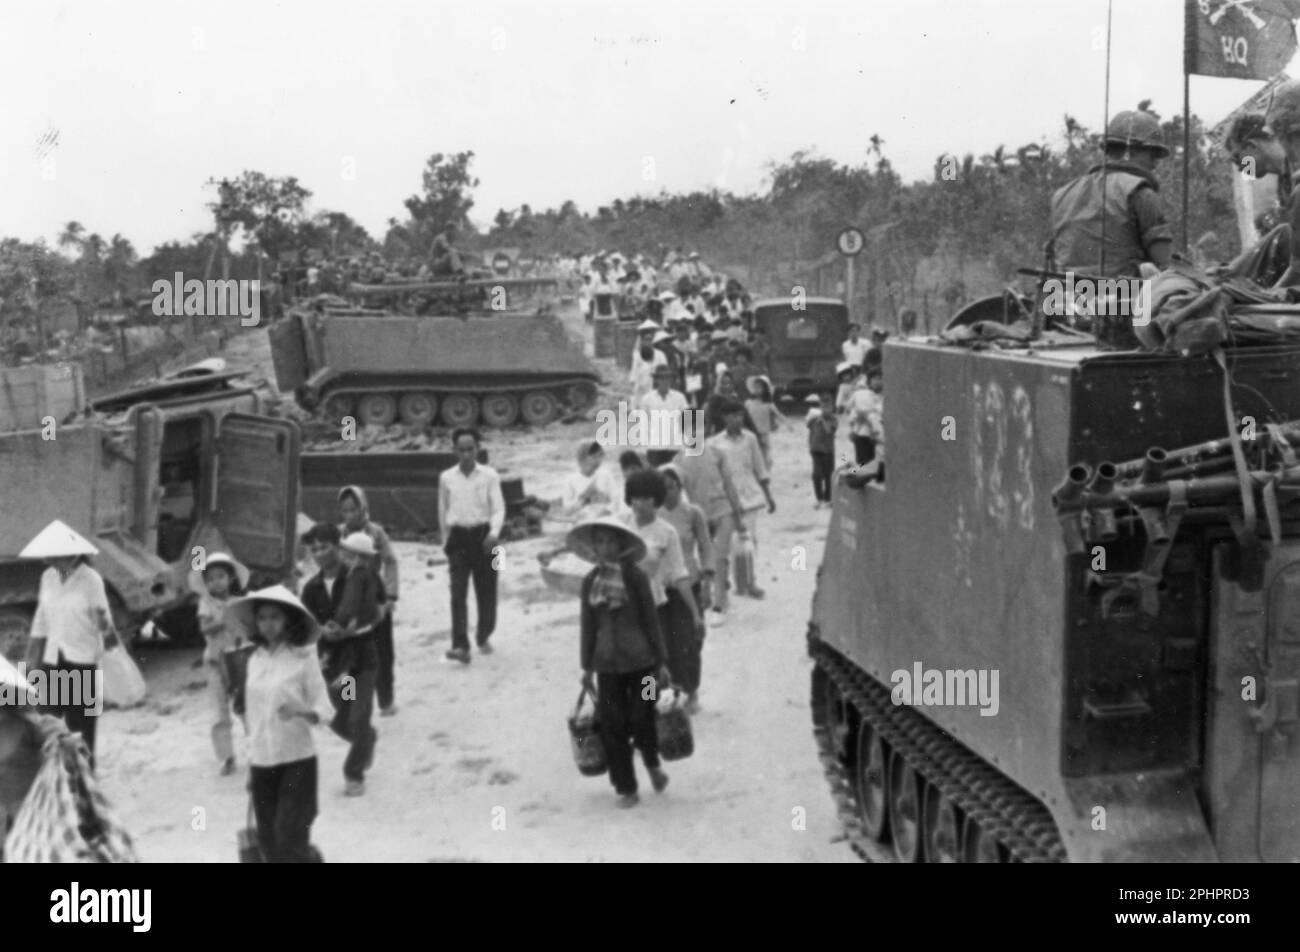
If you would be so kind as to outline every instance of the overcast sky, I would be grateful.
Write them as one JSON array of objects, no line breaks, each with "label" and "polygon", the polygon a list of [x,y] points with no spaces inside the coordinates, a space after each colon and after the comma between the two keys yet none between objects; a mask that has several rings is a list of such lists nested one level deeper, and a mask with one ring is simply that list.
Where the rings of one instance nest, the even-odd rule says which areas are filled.
[{"label": "overcast sky", "polygon": [[[53,239],[69,218],[106,237],[120,231],[145,255],[157,244],[210,228],[205,180],[251,169],[296,177],[314,193],[311,210],[344,210],[381,239],[388,217],[405,217],[402,199],[419,190],[422,165],[430,153],[474,150],[478,186],[472,218],[486,224],[502,206],[544,208],[572,198],[583,210],[635,194],[717,187],[748,193],[762,188],[768,163],[805,147],[842,162],[861,162],[873,132],[883,136],[885,152],[908,180],[927,176],[939,152],[982,152],[1058,135],[1066,112],[1095,128],[1103,123],[1105,0],[661,0],[638,4],[607,0],[363,2],[74,2],[6,3],[0,39],[0,79],[6,92],[6,121],[0,125],[0,236]],[[1110,111],[1148,99],[1166,116],[1182,110],[1182,1],[1114,0]],[[1257,82],[1192,77],[1192,110],[1214,122],[1258,88]]]}]

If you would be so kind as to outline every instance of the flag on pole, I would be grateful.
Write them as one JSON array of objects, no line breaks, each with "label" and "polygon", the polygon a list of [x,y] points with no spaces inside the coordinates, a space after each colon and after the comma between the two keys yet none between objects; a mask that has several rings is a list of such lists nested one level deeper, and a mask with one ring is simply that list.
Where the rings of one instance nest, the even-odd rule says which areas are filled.
[{"label": "flag on pole", "polygon": [[1284,69],[1295,55],[1297,48],[1295,23],[1300,17],[1300,0],[1185,0],[1185,73],[1192,74],[1247,79],[1266,80]]}]

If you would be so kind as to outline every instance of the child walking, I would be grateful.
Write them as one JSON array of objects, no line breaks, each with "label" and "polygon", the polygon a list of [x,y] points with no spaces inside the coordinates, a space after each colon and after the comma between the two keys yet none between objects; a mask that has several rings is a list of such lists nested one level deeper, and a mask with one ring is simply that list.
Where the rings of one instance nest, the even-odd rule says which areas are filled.
[{"label": "child walking", "polygon": [[[674,464],[667,464],[660,468],[665,488],[662,518],[676,530],[689,578],[688,582],[701,617],[710,603],[710,587],[714,574],[714,552],[706,516],[701,508],[685,499],[681,473]],[[674,589],[668,592],[666,641],[668,650],[668,665],[676,685],[688,692],[687,712],[693,714],[699,710],[698,696],[702,665],[702,643],[706,633],[705,626],[694,622],[684,602]]]},{"label": "child walking", "polygon": [[611,781],[621,808],[631,808],[639,802],[637,781],[632,754],[633,745],[639,749],[654,790],[661,793],[669,779],[660,766],[655,711],[658,690],[670,683],[664,644],[648,576],[636,565],[646,554],[646,546],[636,534],[609,516],[579,524],[568,535],[568,548],[596,566],[584,580],[581,593],[580,659],[583,687],[597,697],[597,714]]},{"label": "child walking", "polygon": [[772,464],[770,442],[771,432],[780,426],[780,414],[773,401],[773,393],[770,379],[765,376],[753,376],[748,379],[747,388],[750,395],[744,403],[745,410],[753,423],[765,464],[770,471]]},{"label": "child walking", "polygon": [[333,715],[314,645],[319,629],[313,617],[287,587],[276,585],[231,601],[225,612],[226,623],[251,632],[251,640],[259,646],[248,662],[245,720],[250,738],[250,789],[261,851],[267,863],[322,862],[321,854],[310,843],[310,830],[318,811],[318,761],[310,727],[326,721]]},{"label": "child walking", "polygon": [[809,409],[806,418],[809,451],[812,461],[812,481],[816,499],[815,510],[830,505],[832,480],[834,469],[834,444],[838,421],[837,417],[826,409],[833,397],[828,392],[826,404],[814,393],[806,398]]},{"label": "child walking", "polygon": [[249,570],[227,553],[217,552],[207,558],[200,576],[203,587],[197,607],[197,619],[205,641],[203,660],[208,670],[208,692],[213,718],[211,737],[222,777],[234,774],[236,767],[232,738],[231,708],[234,691],[228,679],[222,659],[226,653],[242,646],[244,632],[227,628],[224,613],[231,599],[242,595],[249,579]]}]

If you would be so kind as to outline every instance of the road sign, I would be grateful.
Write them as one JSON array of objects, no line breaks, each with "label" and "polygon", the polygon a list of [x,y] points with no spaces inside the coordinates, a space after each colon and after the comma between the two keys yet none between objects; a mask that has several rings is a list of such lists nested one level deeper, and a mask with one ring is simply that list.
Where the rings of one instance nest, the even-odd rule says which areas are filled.
[{"label": "road sign", "polygon": [[492,259],[492,266],[494,271],[499,275],[504,276],[509,273],[511,266],[511,260],[506,254],[498,252]]},{"label": "road sign", "polygon": [[839,252],[847,257],[853,257],[860,253],[865,245],[865,237],[862,231],[855,227],[847,227],[838,234],[836,241]]}]

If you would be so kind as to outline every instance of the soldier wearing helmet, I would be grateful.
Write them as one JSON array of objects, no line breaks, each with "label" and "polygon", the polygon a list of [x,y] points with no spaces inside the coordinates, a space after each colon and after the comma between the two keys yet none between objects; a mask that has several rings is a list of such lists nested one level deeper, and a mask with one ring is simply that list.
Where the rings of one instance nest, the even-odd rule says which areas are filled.
[{"label": "soldier wearing helmet", "polygon": [[1156,115],[1142,110],[1120,112],[1111,121],[1105,133],[1105,161],[1055,192],[1051,202],[1052,237],[1050,247],[1060,270],[1107,277],[1137,277],[1144,262],[1163,269],[1171,262],[1173,236],[1157,198],[1158,183],[1153,173],[1158,160],[1169,155]]}]

